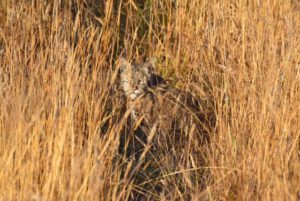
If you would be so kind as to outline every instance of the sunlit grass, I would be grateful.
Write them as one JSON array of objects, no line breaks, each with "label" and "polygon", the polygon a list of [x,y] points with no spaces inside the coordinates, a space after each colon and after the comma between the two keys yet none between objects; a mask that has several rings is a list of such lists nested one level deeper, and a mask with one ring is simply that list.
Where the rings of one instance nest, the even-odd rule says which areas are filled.
[{"label": "sunlit grass", "polygon": [[[115,63],[121,53],[131,60],[142,61],[148,56],[158,57],[158,70],[172,85],[191,92],[200,98],[213,100],[217,117],[216,129],[212,129],[210,144],[199,148],[192,147],[185,152],[195,167],[177,166],[175,170],[161,167],[164,172],[163,181],[173,181],[171,193],[165,197],[171,200],[268,200],[299,200],[300,170],[299,152],[300,118],[300,5],[295,1],[246,1],[150,0],[139,3],[135,1],[107,1],[97,4],[90,3],[68,4],[56,0],[48,4],[43,1],[19,1],[13,2],[1,1],[0,8],[0,200],[128,200],[132,191],[144,191],[132,181],[129,176],[132,163],[118,155],[119,139],[127,122],[126,104],[118,90]],[[200,168],[209,170],[208,184],[204,189],[199,187],[200,178],[192,175]],[[191,154],[199,149],[205,150],[208,163],[205,167],[197,166],[200,162]],[[157,195],[147,192],[149,196],[163,200],[164,195]],[[155,181],[145,181],[151,184]]]}]

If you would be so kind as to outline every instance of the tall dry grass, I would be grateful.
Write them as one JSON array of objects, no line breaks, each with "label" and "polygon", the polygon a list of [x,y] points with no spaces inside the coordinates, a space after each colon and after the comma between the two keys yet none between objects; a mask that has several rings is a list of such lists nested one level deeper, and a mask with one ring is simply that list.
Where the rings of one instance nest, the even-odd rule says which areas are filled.
[{"label": "tall dry grass", "polygon": [[[300,200],[300,194],[300,115],[300,5],[298,1],[281,1],[277,0],[255,1],[226,0],[222,1],[195,0],[95,1],[84,2],[52,1],[4,1],[0,3],[0,190],[0,200],[127,200],[133,191],[142,191],[128,176],[132,163],[125,163],[118,151],[119,141],[129,113],[124,113],[124,101],[118,93],[116,72],[113,66],[119,54],[126,53],[128,59],[140,61],[149,56],[155,56],[159,59],[158,66],[159,72],[175,86],[191,91],[199,97],[213,97],[217,119],[216,127],[211,133],[211,143],[205,147],[208,164],[204,167],[178,167],[172,172],[165,173],[164,177],[173,179],[175,188],[168,196],[170,200],[281,200]],[[209,184],[203,190],[190,181],[192,173],[198,168],[210,170]],[[145,192],[159,200],[165,197]],[[186,186],[191,190],[183,191],[181,186]],[[187,155],[194,150],[186,150]]]}]

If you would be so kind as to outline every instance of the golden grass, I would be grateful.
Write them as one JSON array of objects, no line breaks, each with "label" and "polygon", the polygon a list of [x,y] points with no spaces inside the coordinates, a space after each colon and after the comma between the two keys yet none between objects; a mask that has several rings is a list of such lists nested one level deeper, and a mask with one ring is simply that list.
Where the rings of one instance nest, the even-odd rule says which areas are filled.
[{"label": "golden grass", "polygon": [[[78,2],[72,5],[56,0],[46,5],[41,1],[17,1],[0,3],[0,184],[0,200],[125,200],[129,198],[131,191],[140,189],[127,177],[131,163],[122,164],[122,160],[116,161],[121,130],[125,126],[126,116],[121,112],[123,103],[112,91],[116,91],[114,65],[117,57],[123,52],[131,59],[141,60],[148,56],[156,56],[159,60],[158,68],[162,75],[180,88],[192,91],[199,97],[213,96],[217,118],[216,128],[211,134],[211,143],[206,146],[208,166],[195,168],[180,167],[164,175],[174,181],[174,190],[171,194],[171,200],[186,200],[179,187],[181,183],[189,187],[188,196],[191,200],[248,200],[300,200],[300,138],[300,5],[298,1],[281,1],[277,0],[255,1],[226,0],[222,1],[168,0],[124,1],[107,0],[97,4]],[[190,181],[191,173],[198,168],[210,169],[210,183],[203,191]],[[75,5],[79,12],[75,12]]]}]

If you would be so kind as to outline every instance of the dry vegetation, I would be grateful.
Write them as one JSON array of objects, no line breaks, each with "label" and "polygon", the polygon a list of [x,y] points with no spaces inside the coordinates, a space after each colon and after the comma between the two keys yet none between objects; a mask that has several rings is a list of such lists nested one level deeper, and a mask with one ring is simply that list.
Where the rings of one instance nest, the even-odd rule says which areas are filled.
[{"label": "dry vegetation", "polygon": [[[0,11],[0,200],[128,200],[132,192],[139,191],[158,200],[300,200],[300,142],[300,6],[299,1],[285,0],[248,1],[234,0],[213,1],[203,0],[155,0],[135,1],[131,0],[82,2],[65,3],[59,0],[49,1],[17,1],[1,0]],[[116,60],[123,51],[129,59],[140,61],[149,56],[156,56],[158,60],[158,69],[164,78],[170,79],[173,85],[192,92],[202,99],[209,97],[213,100],[217,119],[216,128],[212,130],[210,143],[201,148],[206,150],[206,166],[180,166],[164,171],[163,180],[173,181],[173,186],[168,195],[155,195],[145,191],[129,176],[132,163],[119,154],[119,139],[129,113],[123,113],[124,101],[118,92],[115,67]],[[198,185],[200,178],[192,176],[200,169],[207,169],[210,173],[206,187],[201,189]],[[194,146],[184,151],[191,164],[199,164],[192,156]]]}]

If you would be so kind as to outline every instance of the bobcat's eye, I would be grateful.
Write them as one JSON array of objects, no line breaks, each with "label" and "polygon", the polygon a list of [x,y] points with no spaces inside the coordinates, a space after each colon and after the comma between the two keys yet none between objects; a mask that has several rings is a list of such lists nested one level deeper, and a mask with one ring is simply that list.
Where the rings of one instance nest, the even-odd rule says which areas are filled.
[{"label": "bobcat's eye", "polygon": [[122,65],[119,69],[119,72],[122,73],[124,72],[124,67]]}]

